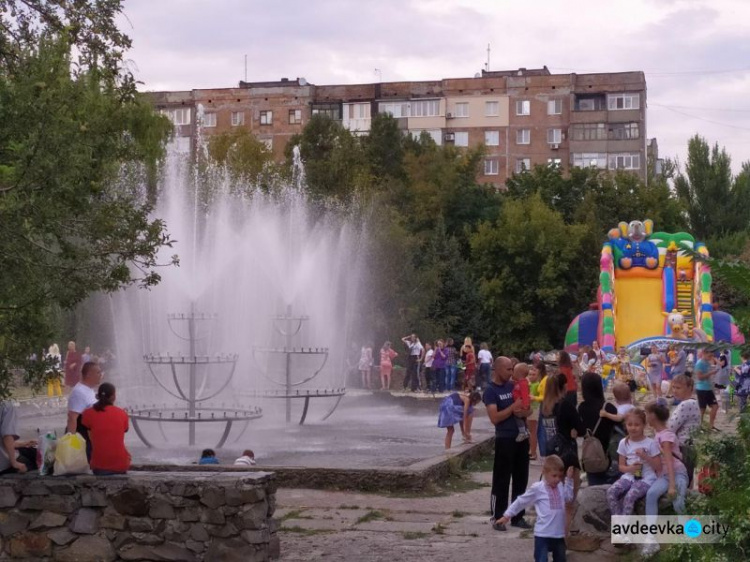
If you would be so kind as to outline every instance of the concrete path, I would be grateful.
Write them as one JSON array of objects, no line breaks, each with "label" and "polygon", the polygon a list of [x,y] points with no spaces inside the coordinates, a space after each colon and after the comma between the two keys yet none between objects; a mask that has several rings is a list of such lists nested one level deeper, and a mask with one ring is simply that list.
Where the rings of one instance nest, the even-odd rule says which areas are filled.
[{"label": "concrete path", "polygon": [[[446,562],[469,560],[531,560],[533,550],[532,531],[521,531],[511,527],[504,533],[493,530],[488,523],[491,472],[468,473],[467,478],[482,486],[469,491],[442,496],[398,497],[350,492],[335,492],[315,490],[280,489],[277,494],[278,507],[276,515],[281,521],[281,560],[291,562],[319,560],[334,561],[413,561]],[[568,560],[572,562],[605,561],[618,559],[613,555],[608,557],[600,552],[593,554],[569,553]],[[530,478],[532,482],[539,478],[540,468],[538,463],[532,463]],[[533,511],[528,519],[533,522]]]}]

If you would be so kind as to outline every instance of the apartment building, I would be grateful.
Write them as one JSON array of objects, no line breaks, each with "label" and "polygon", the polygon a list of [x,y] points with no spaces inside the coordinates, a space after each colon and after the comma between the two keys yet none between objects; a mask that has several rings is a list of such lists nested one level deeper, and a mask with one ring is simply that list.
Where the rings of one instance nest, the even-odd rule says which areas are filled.
[{"label": "apartment building", "polygon": [[429,81],[342,85],[311,85],[301,78],[295,80],[283,79],[277,82],[240,82],[238,88],[150,93],[155,105],[169,116],[175,124],[180,147],[187,152],[193,147],[200,121],[202,135],[208,136],[241,127],[252,132],[280,158],[290,137],[301,130],[312,115],[321,114],[329,116],[357,135],[368,135],[373,115],[385,113],[392,115],[404,133],[418,136],[426,131],[437,143],[469,148],[484,144],[486,155],[479,180],[501,187],[513,173],[520,173],[538,164],[559,166],[563,168],[591,166],[608,170],[625,169],[645,178],[647,161],[646,112],[646,84],[643,72],[583,74],[554,74],[545,68],[483,72],[472,78],[454,78]]}]

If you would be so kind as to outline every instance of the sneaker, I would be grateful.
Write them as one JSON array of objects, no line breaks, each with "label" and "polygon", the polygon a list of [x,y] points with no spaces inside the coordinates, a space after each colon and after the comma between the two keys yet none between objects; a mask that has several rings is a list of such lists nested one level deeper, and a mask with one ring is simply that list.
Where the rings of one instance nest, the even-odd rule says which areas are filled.
[{"label": "sneaker", "polygon": [[490,519],[491,525],[494,530],[503,532],[507,531],[505,524],[499,523],[495,520],[494,519]]},{"label": "sneaker", "polygon": [[526,519],[519,519],[519,520],[515,522],[511,521],[510,525],[517,528],[522,529],[531,529],[533,528],[529,523],[524,520]]}]

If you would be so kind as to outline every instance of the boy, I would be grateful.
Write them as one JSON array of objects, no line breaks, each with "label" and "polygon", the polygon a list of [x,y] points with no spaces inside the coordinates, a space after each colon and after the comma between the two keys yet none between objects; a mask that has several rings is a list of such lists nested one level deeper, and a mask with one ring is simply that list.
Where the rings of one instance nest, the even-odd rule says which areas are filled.
[{"label": "boy", "polygon": [[695,364],[694,370],[695,380],[695,387],[699,406],[701,414],[701,425],[703,422],[706,408],[710,408],[709,419],[710,430],[719,431],[715,426],[715,420],[719,407],[713,390],[712,377],[716,370],[713,364],[714,357],[711,353],[702,349],[698,351],[699,360]]},{"label": "boy", "polygon": [[244,450],[241,457],[237,458],[234,462],[234,466],[255,466],[256,462],[253,450]]},{"label": "boy", "polygon": [[[527,379],[529,368],[526,363],[519,363],[515,365],[512,376],[514,381],[513,396],[513,401],[521,400],[524,409],[530,409],[531,400],[530,399],[530,390],[529,383]],[[530,435],[526,423],[526,419],[516,417],[516,422],[518,426],[518,435],[515,440],[519,442],[528,439]]]},{"label": "boy", "polygon": [[632,394],[629,386],[622,382],[617,382],[613,387],[613,393],[617,414],[611,414],[603,407],[600,412],[600,417],[609,419],[615,423],[611,434],[609,448],[610,458],[617,459],[616,449],[619,444],[620,439],[626,436],[626,431],[623,422],[626,414],[635,407],[632,402]]},{"label": "boy", "polygon": [[564,469],[564,463],[558,455],[550,455],[545,458],[543,466],[543,479],[531,485],[526,492],[514,501],[497,522],[501,524],[507,524],[514,515],[533,504],[536,512],[537,517],[534,529],[534,560],[547,560],[548,553],[552,553],[553,562],[566,562],[565,530],[566,524],[566,505],[574,501],[573,474],[574,470],[571,466],[565,476]]},{"label": "boy", "polygon": [[735,383],[736,395],[739,402],[739,412],[744,413],[748,397],[750,394],[750,351],[744,351],[742,354],[743,364],[739,367],[739,371]]}]

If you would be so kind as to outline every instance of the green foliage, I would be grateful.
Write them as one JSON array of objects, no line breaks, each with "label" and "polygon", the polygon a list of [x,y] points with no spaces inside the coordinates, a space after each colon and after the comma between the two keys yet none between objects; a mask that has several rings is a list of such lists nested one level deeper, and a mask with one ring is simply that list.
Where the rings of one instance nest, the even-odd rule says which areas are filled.
[{"label": "green foliage", "polygon": [[236,185],[248,186],[252,188],[259,187],[265,191],[270,190],[275,184],[280,171],[274,162],[272,151],[251,133],[245,129],[238,128],[228,132],[211,137],[208,146],[208,153],[213,162],[225,168],[236,182]]},{"label": "green foliage", "polygon": [[472,255],[478,271],[485,312],[493,320],[491,338],[496,347],[506,353],[525,353],[532,349],[550,349],[560,342],[560,337],[575,311],[575,305],[570,296],[570,288],[581,284],[576,266],[585,232],[583,225],[567,225],[560,213],[549,208],[538,192],[527,197],[509,201],[504,205],[499,217],[494,223],[483,223],[471,240]]},{"label": "green foliage", "polygon": [[688,544],[672,545],[658,556],[660,561],[679,562],[688,561],[713,562],[717,560],[747,560],[750,554],[750,466],[750,415],[744,413],[739,421],[737,434],[704,434],[697,439],[701,464],[713,463],[718,467],[718,475],[708,481],[714,490],[711,494],[699,496],[690,502],[686,512],[693,514],[706,514],[715,517],[721,524],[730,526],[728,535],[719,543],[702,545]]},{"label": "green foliage", "polygon": [[[154,171],[172,126],[137,95],[128,73],[117,73],[120,49],[129,42],[113,32],[114,22],[107,19],[119,12],[119,2],[101,1],[101,12],[88,3],[63,4],[33,1],[1,3],[16,19],[7,21],[0,45],[0,255],[0,364],[1,396],[6,396],[9,368],[22,366],[29,353],[49,344],[57,311],[71,307],[93,292],[114,290],[134,282],[147,286],[159,282],[156,254],[160,247],[171,244],[162,221],[150,219],[147,195],[136,188],[143,182],[118,180],[122,168],[142,169],[141,180]],[[42,380],[43,364],[26,370],[32,382]],[[75,29],[57,29],[71,20]],[[34,20],[34,14],[46,14]]]},{"label": "green foliage", "polygon": [[724,148],[720,149],[717,142],[711,149],[706,140],[696,134],[688,143],[688,157],[684,174],[680,173],[675,180],[675,189],[686,207],[691,229],[697,240],[748,230],[750,210],[750,168],[748,163],[743,164],[742,172],[734,179],[731,175],[731,159]]}]

